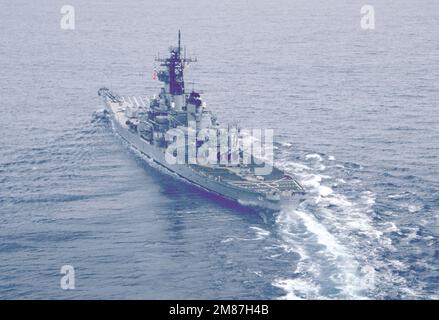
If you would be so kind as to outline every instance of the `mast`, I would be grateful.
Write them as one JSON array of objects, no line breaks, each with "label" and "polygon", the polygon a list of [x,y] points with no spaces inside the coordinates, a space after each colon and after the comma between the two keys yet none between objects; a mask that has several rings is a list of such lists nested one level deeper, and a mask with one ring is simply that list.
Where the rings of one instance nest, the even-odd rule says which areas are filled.
[{"label": "mast", "polygon": [[181,43],[181,39],[180,28],[178,31],[178,49],[179,55],[181,51],[180,48],[181,48],[180,43]]},{"label": "mast", "polygon": [[169,99],[172,102],[174,102],[177,109],[181,109],[185,103],[185,88],[183,72],[186,65],[191,62],[196,62],[196,59],[188,58],[181,55],[182,51],[181,42],[181,33],[178,29],[178,46],[171,47],[169,51],[170,53],[169,58],[156,58],[155,60],[159,62],[164,69],[158,73],[158,79],[163,82],[164,82],[165,86],[164,88],[166,93],[170,95]]}]

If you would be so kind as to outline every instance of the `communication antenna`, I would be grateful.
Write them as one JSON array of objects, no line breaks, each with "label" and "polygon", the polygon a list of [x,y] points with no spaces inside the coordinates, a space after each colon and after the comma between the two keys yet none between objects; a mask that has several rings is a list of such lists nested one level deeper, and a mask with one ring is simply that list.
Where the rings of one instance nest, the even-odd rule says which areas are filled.
[{"label": "communication antenna", "polygon": [[178,35],[178,52],[180,55],[180,49],[181,37],[180,30],[179,28]]}]

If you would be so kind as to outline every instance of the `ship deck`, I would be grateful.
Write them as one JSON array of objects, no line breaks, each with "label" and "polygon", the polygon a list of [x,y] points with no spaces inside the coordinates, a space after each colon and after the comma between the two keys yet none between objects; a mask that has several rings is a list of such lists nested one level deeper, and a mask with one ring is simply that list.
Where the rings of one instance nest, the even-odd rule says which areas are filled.
[{"label": "ship deck", "polygon": [[212,167],[208,166],[191,165],[193,169],[212,178],[220,180],[233,186],[250,190],[257,192],[280,191],[291,191],[300,193],[304,191],[302,186],[293,178],[285,174],[280,170],[274,167],[270,174],[262,176],[258,180],[253,174],[245,175],[239,175],[236,167],[220,167],[216,166]]}]

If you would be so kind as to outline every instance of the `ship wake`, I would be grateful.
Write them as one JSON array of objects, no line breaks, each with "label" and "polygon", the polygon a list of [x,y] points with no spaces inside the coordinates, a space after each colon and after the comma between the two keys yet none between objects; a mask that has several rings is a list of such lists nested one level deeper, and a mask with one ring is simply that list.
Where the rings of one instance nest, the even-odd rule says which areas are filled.
[{"label": "ship wake", "polygon": [[277,276],[271,284],[285,291],[281,299],[352,299],[385,298],[383,293],[393,286],[406,287],[406,280],[399,274],[404,264],[390,261],[386,257],[388,252],[396,251],[388,234],[396,227],[389,228],[389,223],[377,221],[374,209],[376,195],[371,190],[366,190],[355,172],[362,169],[359,165],[338,163],[332,156],[304,152],[299,159],[292,161],[288,159],[288,145],[280,149],[281,158],[280,167],[298,177],[307,191],[306,199],[298,205],[284,205],[276,216],[275,225],[279,236],[280,246],[285,253],[294,252],[301,257],[291,266],[292,270],[287,276]]}]

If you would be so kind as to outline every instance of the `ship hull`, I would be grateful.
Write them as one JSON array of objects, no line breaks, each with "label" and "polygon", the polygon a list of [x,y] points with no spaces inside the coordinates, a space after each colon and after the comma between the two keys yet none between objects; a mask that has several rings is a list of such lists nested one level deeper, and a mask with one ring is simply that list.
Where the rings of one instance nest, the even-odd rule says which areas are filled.
[{"label": "ship hull", "polygon": [[178,164],[173,165],[167,163],[164,152],[159,148],[152,145],[136,133],[129,130],[121,121],[116,119],[114,109],[107,102],[106,109],[110,115],[114,131],[133,149],[139,152],[170,173],[176,175],[183,181],[204,190],[226,199],[231,200],[245,206],[259,207],[272,210],[278,210],[281,206],[281,201],[274,201],[266,199],[260,194],[243,190],[230,185],[225,184],[210,178],[198,172],[188,165]]}]

